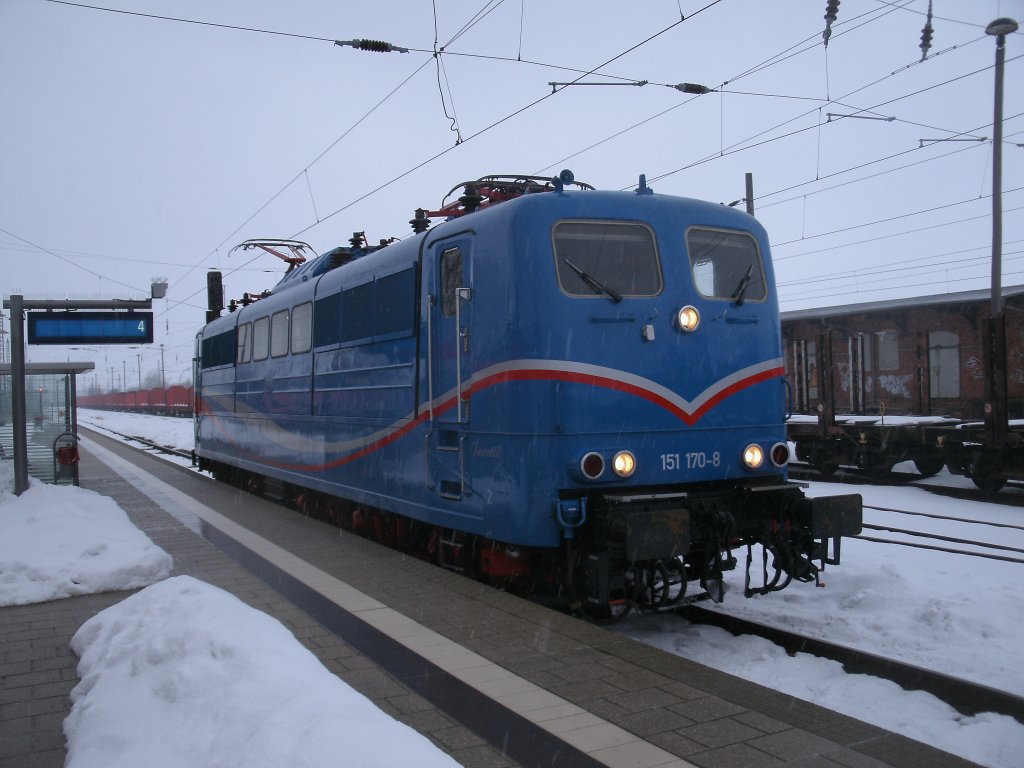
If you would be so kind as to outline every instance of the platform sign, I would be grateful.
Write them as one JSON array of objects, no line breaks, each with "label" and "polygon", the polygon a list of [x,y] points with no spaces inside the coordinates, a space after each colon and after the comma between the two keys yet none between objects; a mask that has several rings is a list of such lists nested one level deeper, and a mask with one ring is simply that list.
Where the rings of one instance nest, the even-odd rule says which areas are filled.
[{"label": "platform sign", "polygon": [[75,311],[71,312],[27,312],[27,344],[44,345],[107,344],[151,344],[154,338],[152,312]]}]

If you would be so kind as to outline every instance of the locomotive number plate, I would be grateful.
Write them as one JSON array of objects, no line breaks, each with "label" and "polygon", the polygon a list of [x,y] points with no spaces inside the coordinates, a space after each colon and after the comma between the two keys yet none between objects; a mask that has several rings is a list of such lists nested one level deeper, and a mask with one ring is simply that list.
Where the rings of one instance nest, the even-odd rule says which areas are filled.
[{"label": "locomotive number plate", "polygon": [[712,452],[694,451],[695,452],[661,454],[660,458],[662,471],[673,471],[685,468],[689,470],[711,467],[718,468],[721,464],[721,454],[717,451]]}]

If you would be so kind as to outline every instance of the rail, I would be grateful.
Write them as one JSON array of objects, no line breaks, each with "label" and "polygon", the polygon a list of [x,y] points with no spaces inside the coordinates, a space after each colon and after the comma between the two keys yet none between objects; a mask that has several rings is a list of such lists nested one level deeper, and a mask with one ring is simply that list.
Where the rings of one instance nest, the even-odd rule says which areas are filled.
[{"label": "rail", "polygon": [[908,690],[919,690],[932,694],[965,715],[973,715],[983,712],[993,712],[1011,717],[1024,724],[1024,698],[990,687],[819,639],[802,636],[791,632],[722,613],[691,604],[679,609],[677,613],[691,622],[719,627],[735,635],[749,634],[761,637],[781,646],[791,655],[801,652],[832,660],[842,664],[844,671],[851,674],[865,674],[889,680]]}]

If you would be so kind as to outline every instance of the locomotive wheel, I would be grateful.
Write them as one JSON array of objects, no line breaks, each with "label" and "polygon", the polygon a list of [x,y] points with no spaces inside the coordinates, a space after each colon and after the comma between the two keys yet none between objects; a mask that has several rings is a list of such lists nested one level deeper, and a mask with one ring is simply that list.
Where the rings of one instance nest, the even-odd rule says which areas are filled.
[{"label": "locomotive wheel", "polygon": [[945,465],[942,457],[923,456],[914,458],[913,462],[918,472],[924,477],[931,477],[939,473]]}]

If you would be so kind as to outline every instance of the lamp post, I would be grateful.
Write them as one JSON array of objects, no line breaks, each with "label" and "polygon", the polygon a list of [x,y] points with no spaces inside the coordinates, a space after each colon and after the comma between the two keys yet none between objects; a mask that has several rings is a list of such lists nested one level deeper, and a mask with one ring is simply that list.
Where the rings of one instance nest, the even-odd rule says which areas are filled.
[{"label": "lamp post", "polygon": [[[975,464],[986,467],[992,462],[998,468],[1006,440],[1008,426],[1006,332],[1001,283],[1002,208],[1001,195],[1003,96],[1003,77],[1005,54],[1005,37],[1018,29],[1017,21],[1009,18],[998,18],[987,26],[986,33],[996,37],[995,83],[993,139],[992,250],[991,301],[991,317],[985,326],[983,356],[986,360],[985,369],[985,430],[988,456],[984,453],[975,460]],[[979,475],[985,482],[987,473],[976,470],[973,474],[977,485]],[[999,482],[997,474],[992,476],[992,482]]]},{"label": "lamp post", "polygon": [[993,202],[992,225],[993,232],[992,255],[991,294],[992,314],[997,317],[1002,311],[1003,307],[1001,291],[1001,251],[1002,229],[1001,182],[1003,103],[1003,79],[1006,35],[1017,31],[1018,25],[1015,20],[1008,18],[999,18],[988,25],[986,33],[996,37],[995,82],[993,140]]}]

